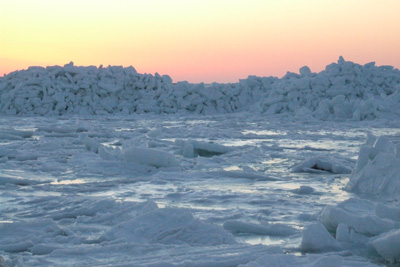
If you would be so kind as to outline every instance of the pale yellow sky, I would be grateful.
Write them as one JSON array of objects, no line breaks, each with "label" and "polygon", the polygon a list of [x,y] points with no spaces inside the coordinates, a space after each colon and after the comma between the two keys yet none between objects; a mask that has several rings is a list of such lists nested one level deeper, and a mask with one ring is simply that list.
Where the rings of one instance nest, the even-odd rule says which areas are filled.
[{"label": "pale yellow sky", "polygon": [[319,71],[342,55],[347,59],[363,64],[374,60],[380,65],[400,66],[400,15],[400,1],[396,0],[249,0],[232,0],[228,1],[208,0],[195,1],[185,0],[79,0],[8,0],[0,0],[0,75],[32,65],[63,65],[72,61],[77,65],[132,65],[140,72],[168,74],[176,81],[187,80],[194,82],[234,82],[249,75],[270,76],[282,76],[288,71],[297,71],[302,65],[309,65],[313,71]]}]

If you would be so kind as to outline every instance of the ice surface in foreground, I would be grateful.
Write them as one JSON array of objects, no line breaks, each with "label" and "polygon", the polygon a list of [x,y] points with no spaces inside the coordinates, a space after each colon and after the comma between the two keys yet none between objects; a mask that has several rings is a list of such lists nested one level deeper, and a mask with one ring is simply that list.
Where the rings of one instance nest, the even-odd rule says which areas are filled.
[{"label": "ice surface in foreground", "polygon": [[[354,166],[358,151],[369,131],[386,132],[391,140],[396,140],[397,129],[373,128],[373,122],[345,123],[304,123],[288,122],[279,118],[272,122],[262,117],[249,117],[245,113],[219,116],[167,117],[152,116],[120,117],[77,117],[73,118],[29,117],[0,117],[3,135],[0,144],[0,155],[8,158],[0,165],[0,255],[8,265],[35,266],[123,265],[154,266],[174,265],[179,266],[246,266],[284,265],[317,266],[324,265],[371,266],[375,263],[398,260],[397,240],[400,221],[400,210],[396,201],[390,203],[361,199],[342,190],[350,174],[329,171],[334,166]],[[370,144],[385,151],[393,145],[380,137]],[[317,170],[310,172],[293,172],[292,167],[298,165],[313,169],[313,161],[317,163]]]},{"label": "ice surface in foreground", "polygon": [[[383,205],[378,205],[370,201],[357,199],[350,199],[335,206],[329,206],[324,209],[320,215],[319,220],[322,224],[315,223],[308,226],[303,230],[303,236],[301,248],[304,252],[315,251],[329,251],[348,250],[367,255],[371,255],[378,254],[388,261],[392,262],[400,260],[400,244],[399,240],[400,218],[400,208],[395,206]],[[328,230],[336,236],[336,240],[329,234]],[[393,213],[387,213],[390,209]]]},{"label": "ice surface in foreground", "polygon": [[[302,251],[333,251],[350,249],[351,250],[364,250],[364,255],[376,253],[389,262],[400,261],[400,208],[398,204],[400,189],[400,161],[398,155],[398,145],[395,145],[385,136],[376,137],[369,135],[366,144],[361,146],[357,163],[353,171],[346,189],[356,192],[369,197],[378,197],[394,201],[395,205],[379,204],[366,200],[355,198],[349,199],[335,206],[328,206],[320,213],[319,220],[322,224],[318,223],[311,224],[304,229],[301,247]],[[336,240],[329,234],[328,230],[336,235]]]}]

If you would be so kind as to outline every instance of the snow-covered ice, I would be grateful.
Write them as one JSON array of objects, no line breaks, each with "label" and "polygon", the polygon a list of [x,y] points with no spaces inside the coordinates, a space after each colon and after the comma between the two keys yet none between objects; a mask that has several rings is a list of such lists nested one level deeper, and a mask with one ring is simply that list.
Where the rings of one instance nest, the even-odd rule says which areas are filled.
[{"label": "snow-covered ice", "polygon": [[0,78],[0,266],[375,266],[400,263],[400,197],[399,157],[400,71],[389,66],[360,65],[340,59],[319,73],[314,73],[307,67],[300,68],[300,74],[289,73],[282,78],[251,76],[234,84],[192,84],[185,82],[173,83],[168,76],[139,74],[131,67],[79,67],[69,64],[62,67],[33,67]]},{"label": "snow-covered ice", "polygon": [[126,149],[122,153],[122,157],[125,162],[129,162],[145,164],[156,167],[181,167],[178,161],[173,154],[166,152],[154,149],[148,148],[143,148],[131,147]]},{"label": "snow-covered ice", "polygon": [[288,73],[283,78],[250,76],[236,83],[226,84],[190,84],[184,81],[173,84],[171,78],[166,75],[139,74],[133,67],[78,67],[71,63],[64,66],[38,67],[32,67],[27,70],[10,73],[0,79],[0,112],[4,114],[51,115],[74,114],[95,114],[99,115],[114,114],[153,113],[179,113],[184,114],[191,113],[204,114],[227,113],[243,110],[249,110],[263,114],[284,114],[293,116],[297,120],[338,120],[349,119],[357,121],[378,118],[396,119],[400,114],[400,95],[399,91],[400,71],[390,66],[377,66],[373,63],[361,65],[346,61],[341,57],[338,62],[328,65],[325,70],[319,73],[312,73],[307,66],[300,69],[300,74]]},{"label": "snow-covered ice", "polygon": [[400,195],[400,143],[394,145],[386,136],[375,137],[370,135],[366,143],[361,147],[356,167],[355,168],[346,187],[347,190],[370,195],[379,195],[388,198],[394,198],[398,199]]},{"label": "snow-covered ice", "polygon": [[396,229],[382,234],[377,237],[378,238],[371,240],[370,244],[377,252],[380,255],[390,262],[399,261],[400,259],[400,230]]},{"label": "snow-covered ice", "polygon": [[333,237],[330,234],[327,230],[320,222],[315,222],[305,226],[302,233],[302,239],[300,249],[305,252],[322,252],[336,250],[341,250],[341,247],[338,241]]}]

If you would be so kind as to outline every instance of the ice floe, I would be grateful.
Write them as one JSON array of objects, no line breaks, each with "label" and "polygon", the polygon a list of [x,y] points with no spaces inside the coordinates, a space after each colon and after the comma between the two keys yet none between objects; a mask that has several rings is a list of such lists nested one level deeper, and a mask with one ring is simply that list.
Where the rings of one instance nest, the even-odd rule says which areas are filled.
[{"label": "ice floe", "polygon": [[230,220],[223,223],[223,228],[232,233],[237,234],[241,233],[242,234],[270,235],[275,236],[284,236],[291,235],[297,232],[295,229],[289,226],[281,224],[270,224],[266,223],[262,224],[258,224],[236,220]]},{"label": "ice floe", "polygon": [[372,239],[369,243],[376,251],[376,252],[388,261],[393,263],[395,261],[399,261],[400,259],[400,230],[396,229],[382,234]]},{"label": "ice floe", "polygon": [[338,241],[333,237],[330,234],[327,230],[320,222],[315,222],[310,224],[305,227],[302,233],[302,239],[301,243],[300,248],[303,252],[322,252],[338,250],[342,249]]},{"label": "ice floe", "polygon": [[364,254],[373,255],[374,252],[389,262],[394,262],[400,260],[400,244],[399,240],[400,234],[400,209],[398,205],[399,189],[399,169],[400,163],[397,156],[397,147],[385,136],[375,137],[369,134],[366,144],[361,146],[357,163],[352,173],[346,189],[358,193],[363,197],[379,197],[395,203],[376,203],[370,200],[361,198],[351,198],[336,205],[325,207],[319,216],[318,221],[306,227],[303,231],[301,249],[305,251],[322,250],[328,251],[349,249],[353,251],[365,250]]},{"label": "ice floe", "polygon": [[313,187],[307,186],[300,186],[299,188],[292,190],[293,193],[303,195],[307,195],[312,194],[316,191],[315,190]]},{"label": "ice floe", "polygon": [[354,162],[348,159],[331,156],[320,156],[318,157],[313,157],[306,160],[300,164],[297,165],[292,168],[292,172],[309,172],[313,173],[328,172],[332,173],[341,174],[351,173],[354,163]]},{"label": "ice floe", "polygon": [[394,145],[387,137],[381,136],[377,138],[371,135],[369,135],[367,142],[361,147],[356,166],[352,173],[349,183],[347,184],[346,189],[353,192],[371,195],[378,195],[382,197],[399,199],[400,193],[400,144]]},{"label": "ice floe", "polygon": [[129,147],[122,151],[122,159],[126,162],[131,162],[136,163],[145,164],[156,167],[180,167],[179,161],[175,157],[173,154],[164,151],[148,148],[133,147]]},{"label": "ice floe", "polygon": [[209,157],[216,156],[227,153],[233,150],[231,147],[209,142],[204,142],[193,140],[176,140],[175,142],[177,146],[181,147],[182,149],[183,156],[188,158],[192,158],[196,156],[205,157]]},{"label": "ice floe", "polygon": [[101,236],[99,240],[127,240],[124,242],[142,243],[140,244],[150,243],[173,244],[184,244],[193,246],[210,245],[232,244],[236,243],[235,238],[220,227],[215,225],[205,223],[195,219],[189,211],[177,208],[164,208],[162,209],[156,208],[153,210],[139,215],[130,220],[117,224]]}]

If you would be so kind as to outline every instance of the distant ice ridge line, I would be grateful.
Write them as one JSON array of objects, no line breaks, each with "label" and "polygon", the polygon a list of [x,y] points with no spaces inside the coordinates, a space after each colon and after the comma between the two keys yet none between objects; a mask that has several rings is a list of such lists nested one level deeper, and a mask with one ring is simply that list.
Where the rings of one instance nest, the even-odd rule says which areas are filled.
[{"label": "distant ice ridge line", "polygon": [[71,114],[94,115],[148,113],[160,114],[179,113],[214,114],[247,111],[268,115],[281,114],[304,120],[339,120],[348,119],[352,120],[395,119],[400,115],[400,71],[390,66],[375,66],[374,62],[362,65],[347,61],[340,57],[338,62],[328,65],[324,71],[313,73],[307,66],[300,68],[300,74],[288,72],[283,78],[250,76],[236,83],[223,84],[215,83],[209,85],[184,82],[172,83],[172,79],[166,75],[139,74],[133,67],[122,68],[117,66],[101,67],[78,67],[71,63],[64,66],[38,67],[31,67],[26,70],[13,72],[0,78],[0,113],[12,115],[62,115]]}]

